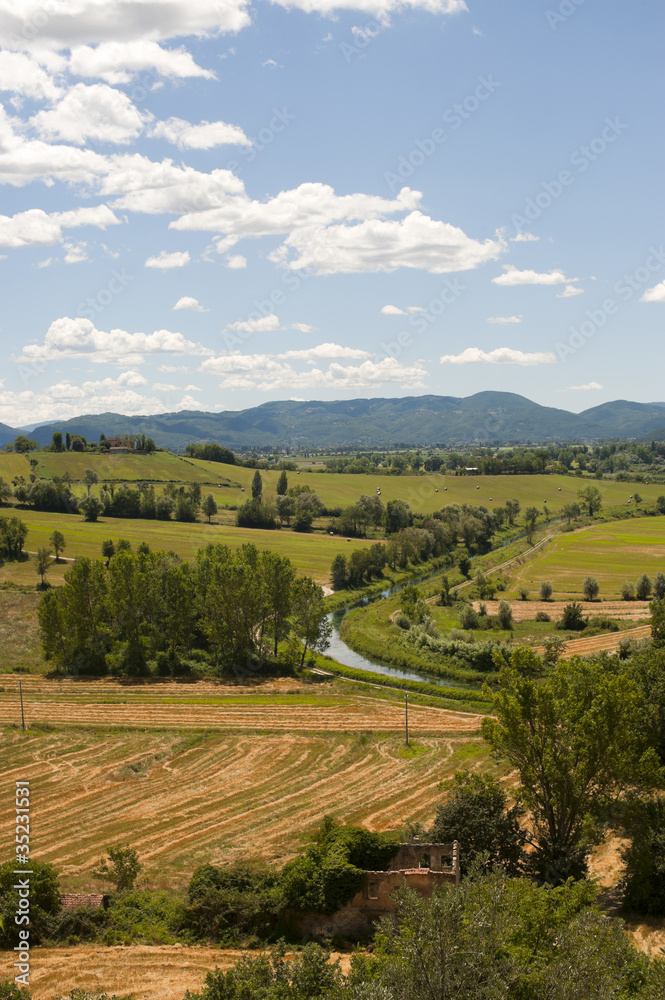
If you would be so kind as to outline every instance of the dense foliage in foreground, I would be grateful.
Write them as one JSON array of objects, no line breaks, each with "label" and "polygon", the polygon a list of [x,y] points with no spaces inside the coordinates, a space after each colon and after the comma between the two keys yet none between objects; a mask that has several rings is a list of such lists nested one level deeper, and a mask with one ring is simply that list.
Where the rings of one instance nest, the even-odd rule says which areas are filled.
[{"label": "dense foliage in foreground", "polygon": [[525,879],[510,879],[500,872],[466,879],[459,888],[445,887],[428,901],[407,890],[399,893],[399,921],[383,920],[373,956],[354,955],[348,976],[315,945],[309,945],[288,961],[283,949],[275,949],[271,956],[244,957],[233,970],[209,972],[201,992],[185,994],[185,1000],[630,1000],[661,1000],[665,990],[665,964],[640,955],[628,941],[619,922],[604,916],[592,905],[594,888],[585,883],[570,882],[557,889],[539,887]]}]

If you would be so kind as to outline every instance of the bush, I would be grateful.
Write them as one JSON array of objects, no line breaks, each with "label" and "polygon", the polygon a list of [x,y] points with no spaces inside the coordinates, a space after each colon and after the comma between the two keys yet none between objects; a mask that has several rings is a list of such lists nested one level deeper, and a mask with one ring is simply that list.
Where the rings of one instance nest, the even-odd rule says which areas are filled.
[{"label": "bush", "polygon": [[628,581],[624,581],[621,588],[621,594],[622,600],[627,601],[631,601],[635,599],[635,589],[634,584]]},{"label": "bush", "polygon": [[565,605],[561,618],[557,623],[557,629],[575,631],[581,631],[586,627],[587,621],[584,617],[582,605],[576,602]]},{"label": "bush", "polygon": [[621,852],[625,868],[622,884],[624,891],[624,905],[628,910],[643,914],[660,915],[665,914],[665,803],[659,799],[653,799],[642,803],[635,809],[629,824],[629,830],[632,835],[632,843]]},{"label": "bush", "polygon": [[464,605],[459,612],[459,619],[463,629],[468,630],[476,629],[478,626],[478,615],[471,605]]},{"label": "bush", "polygon": [[649,576],[644,572],[638,579],[636,585],[636,598],[639,600],[648,600],[652,591],[652,584]]},{"label": "bush", "polygon": [[411,621],[409,617],[404,612],[400,612],[395,619],[395,624],[402,629],[407,630],[411,628]]},{"label": "bush", "polygon": [[539,594],[542,601],[549,601],[552,595],[553,589],[552,584],[548,581],[543,581],[540,586]]},{"label": "bush", "polygon": [[512,630],[513,624],[513,617],[512,610],[508,602],[502,599],[499,604],[497,617],[501,628],[505,630]]},{"label": "bush", "polygon": [[255,935],[266,938],[276,925],[284,906],[283,894],[279,885],[279,873],[264,861],[238,861],[224,868],[206,864],[196,869],[187,890],[189,904],[185,916],[186,926],[200,939],[210,939],[220,942],[231,942],[248,935]]},{"label": "bush", "polygon": [[583,595],[586,601],[595,601],[598,596],[600,588],[598,581],[593,576],[587,576],[584,581],[582,589],[583,591]]},{"label": "bush", "polygon": [[520,600],[525,601],[529,601],[529,591],[527,587],[522,587],[519,591]]},{"label": "bush", "polygon": [[538,611],[535,616],[535,622],[550,622],[551,620],[550,615],[543,611]]}]

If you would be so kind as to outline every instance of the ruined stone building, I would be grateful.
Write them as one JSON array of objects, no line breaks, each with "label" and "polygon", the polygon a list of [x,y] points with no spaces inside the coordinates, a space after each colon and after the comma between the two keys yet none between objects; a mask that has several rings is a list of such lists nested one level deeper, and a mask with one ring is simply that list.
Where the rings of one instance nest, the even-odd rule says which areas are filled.
[{"label": "ruined stone building", "polygon": [[378,919],[396,911],[395,891],[402,888],[411,888],[427,899],[432,896],[434,888],[447,884],[458,885],[460,880],[459,846],[457,841],[447,844],[421,843],[417,837],[412,843],[402,844],[385,871],[368,871],[362,888],[348,904],[330,916],[311,913],[303,914],[297,922],[300,933],[327,936],[335,934],[362,936],[370,933]]}]

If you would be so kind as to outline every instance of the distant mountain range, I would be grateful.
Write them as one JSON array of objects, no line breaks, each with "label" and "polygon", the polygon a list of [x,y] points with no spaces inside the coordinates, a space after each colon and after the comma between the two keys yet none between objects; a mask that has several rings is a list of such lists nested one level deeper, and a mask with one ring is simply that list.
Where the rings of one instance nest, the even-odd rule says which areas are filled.
[{"label": "distant mountain range", "polygon": [[[97,441],[101,433],[110,436],[145,433],[160,446],[179,451],[188,443],[213,441],[237,451],[253,447],[328,448],[340,447],[383,448],[398,445],[410,446],[562,442],[622,438],[665,438],[665,404],[618,400],[593,407],[579,414],[540,405],[520,395],[501,392],[481,392],[465,398],[430,395],[387,399],[381,398],[332,401],[272,401],[247,410],[216,413],[186,411],[149,416],[129,416],[113,413],[87,415],[38,426],[28,434],[42,445],[50,443],[54,430],[83,434],[88,440]],[[0,447],[23,432],[0,423]]]}]

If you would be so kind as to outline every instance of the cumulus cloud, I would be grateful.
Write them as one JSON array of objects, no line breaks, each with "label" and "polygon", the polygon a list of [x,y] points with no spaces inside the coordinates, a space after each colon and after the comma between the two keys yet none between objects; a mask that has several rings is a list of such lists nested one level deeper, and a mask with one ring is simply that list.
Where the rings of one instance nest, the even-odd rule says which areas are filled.
[{"label": "cumulus cloud", "polygon": [[580,280],[576,278],[569,278],[559,269],[555,269],[549,272],[541,273],[531,270],[520,270],[513,265],[504,265],[504,273],[492,279],[492,283],[503,286],[536,285],[551,285],[564,284]]},{"label": "cumulus cloud", "polygon": [[504,250],[500,241],[487,240],[480,242],[469,237],[460,229],[450,224],[434,220],[415,210],[401,220],[370,219],[354,226],[332,225],[325,228],[309,227],[293,231],[283,245],[270,255],[270,259],[291,269],[311,268],[316,274],[391,272],[400,267],[424,269],[432,273],[444,273],[472,269],[487,261],[496,259]]},{"label": "cumulus cloud", "polygon": [[392,357],[379,362],[367,360],[359,365],[342,365],[334,361],[324,370],[316,367],[300,371],[285,363],[276,356],[264,354],[248,355],[235,354],[219,358],[212,358],[202,363],[200,370],[207,373],[226,376],[220,383],[220,387],[227,390],[255,389],[261,391],[279,391],[297,388],[310,389],[322,387],[340,391],[347,389],[368,389],[388,383],[396,383],[405,389],[424,388],[427,372],[419,361],[411,366],[403,365]]},{"label": "cumulus cloud", "polygon": [[511,237],[511,242],[535,242],[540,240],[541,238],[529,232],[520,232],[512,238]]},{"label": "cumulus cloud", "polygon": [[664,281],[645,291],[639,302],[650,303],[665,303],[665,281]]},{"label": "cumulus cloud", "polygon": [[22,363],[38,363],[66,358],[85,358],[93,362],[137,365],[144,361],[144,355],[166,354],[189,355],[205,355],[213,353],[201,345],[188,340],[180,333],[162,329],[149,334],[140,332],[130,333],[121,329],[113,329],[107,332],[96,329],[91,319],[63,317],[52,322],[42,344],[26,345],[19,356],[12,359]]},{"label": "cumulus cloud", "polygon": [[372,356],[370,352],[357,348],[346,347],[333,343],[324,343],[311,348],[287,351],[275,357],[286,360],[302,360],[309,361],[321,359],[366,359]]},{"label": "cumulus cloud", "polygon": [[238,321],[227,325],[227,329],[247,333],[270,332],[281,328],[279,319],[276,315],[272,314],[254,319]]},{"label": "cumulus cloud", "polygon": [[88,259],[87,244],[84,242],[74,243],[68,242],[64,242],[63,247],[65,251],[64,260],[65,264],[70,264],[82,262]]},{"label": "cumulus cloud", "polygon": [[245,134],[241,128],[221,121],[211,122],[203,121],[197,125],[176,117],[172,117],[164,121],[157,122],[147,133],[152,138],[162,138],[176,145],[181,149],[209,149],[223,145],[252,146],[251,141]]},{"label": "cumulus cloud", "polygon": [[576,296],[584,293],[584,289],[575,286],[569,283],[561,292],[557,294],[556,298],[567,298]]},{"label": "cumulus cloud", "polygon": [[396,306],[388,304],[381,308],[381,313],[385,315],[407,315],[406,311]]},{"label": "cumulus cloud", "polygon": [[291,328],[296,330],[302,333],[309,333],[313,331],[314,327],[309,324],[298,322],[291,324]]},{"label": "cumulus cloud", "polygon": [[492,324],[505,325],[518,324],[522,322],[522,315],[502,316],[487,317],[487,322]]},{"label": "cumulus cloud", "polygon": [[185,310],[199,312],[209,311],[202,307],[196,298],[189,296],[182,296],[176,303],[173,308],[175,310]]},{"label": "cumulus cloud", "polygon": [[68,69],[72,75],[93,78],[100,78],[111,84],[125,84],[130,82],[133,75],[143,70],[152,69],[161,76],[169,78],[181,78],[200,77],[208,79],[216,79],[216,74],[212,71],[198,66],[189,52],[183,47],[176,49],[165,49],[154,41],[139,40],[126,42],[104,42],[94,47],[87,45],[75,46],[71,52]]},{"label": "cumulus cloud", "polygon": [[60,88],[54,83],[53,79],[39,63],[28,54],[5,51],[0,51],[0,91],[7,91],[19,94],[29,98],[53,100],[59,96]]},{"label": "cumulus cloud", "polygon": [[25,390],[20,392],[0,391],[0,421],[17,424],[38,420],[42,421],[67,418],[85,413],[121,412],[129,415],[163,412],[163,404],[156,398],[142,395],[138,390],[148,382],[140,373],[130,370],[121,373],[117,378],[85,381],[79,385],[64,381],[52,385],[39,392]]},{"label": "cumulus cloud", "polygon": [[106,205],[79,208],[71,211],[48,214],[40,209],[31,209],[13,216],[0,216],[0,246],[17,248],[22,247],[50,246],[60,242],[63,228],[72,228],[89,225],[104,229],[110,225],[120,224],[120,221]]},{"label": "cumulus cloud", "polygon": [[226,268],[234,270],[247,268],[247,258],[239,254],[237,255],[232,255],[227,257],[226,264]]},{"label": "cumulus cloud", "polygon": [[445,355],[440,358],[440,363],[460,365],[473,364],[514,364],[524,366],[531,366],[543,364],[556,363],[556,355],[551,352],[543,352],[527,353],[506,347],[498,348],[488,352],[476,347],[471,347],[457,355]]},{"label": "cumulus cloud", "polygon": [[104,83],[89,85],[81,83],[75,85],[52,108],[39,111],[29,120],[41,137],[49,141],[61,140],[80,146],[90,139],[102,143],[127,144],[141,133],[148,117],[137,109],[126,94]]},{"label": "cumulus cloud", "polygon": [[585,391],[602,390],[604,385],[594,381],[588,382],[590,383],[579,385],[572,385],[567,387],[567,391]]},{"label": "cumulus cloud", "polygon": [[178,252],[170,252],[163,250],[156,256],[148,258],[145,262],[145,267],[165,270],[183,267],[190,263],[191,258],[188,251]]}]

